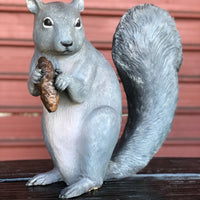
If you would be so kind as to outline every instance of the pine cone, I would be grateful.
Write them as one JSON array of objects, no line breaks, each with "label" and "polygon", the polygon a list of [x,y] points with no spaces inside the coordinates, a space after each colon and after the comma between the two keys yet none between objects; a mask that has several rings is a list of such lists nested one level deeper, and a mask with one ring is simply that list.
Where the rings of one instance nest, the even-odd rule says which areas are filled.
[{"label": "pine cone", "polygon": [[42,73],[43,75],[41,83],[37,84],[37,87],[40,93],[40,96],[43,103],[46,108],[49,112],[53,112],[57,109],[59,101],[59,95],[57,90],[55,89],[54,84],[54,80],[55,74],[53,66],[51,62],[49,61],[44,57],[40,57],[38,61],[38,65],[36,66],[37,68],[42,70]]}]

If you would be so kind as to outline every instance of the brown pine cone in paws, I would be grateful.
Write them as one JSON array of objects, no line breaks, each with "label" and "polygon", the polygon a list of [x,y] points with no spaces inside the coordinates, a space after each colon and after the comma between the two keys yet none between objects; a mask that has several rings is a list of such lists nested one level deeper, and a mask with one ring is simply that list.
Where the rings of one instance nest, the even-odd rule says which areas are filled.
[{"label": "brown pine cone in paws", "polygon": [[55,74],[53,66],[51,62],[49,61],[44,57],[40,57],[38,61],[38,66],[37,64],[36,68],[41,69],[43,75],[41,83],[37,84],[37,87],[40,93],[40,96],[43,103],[46,108],[49,112],[53,112],[57,109],[59,101],[59,95],[57,90],[55,89],[54,84],[54,78]]}]

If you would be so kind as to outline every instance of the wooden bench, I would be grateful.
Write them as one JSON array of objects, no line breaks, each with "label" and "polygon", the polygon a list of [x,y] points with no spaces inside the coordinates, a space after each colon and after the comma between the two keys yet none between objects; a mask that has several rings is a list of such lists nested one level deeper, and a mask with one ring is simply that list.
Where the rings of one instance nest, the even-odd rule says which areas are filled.
[{"label": "wooden bench", "polygon": [[[154,158],[145,169],[135,176],[121,180],[110,181],[104,182],[104,185],[100,189],[83,195],[76,199],[101,200],[166,200],[200,200],[200,158]],[[50,170],[53,166],[51,160],[28,160],[26,161],[10,161],[0,162],[0,199],[4,200],[13,199],[35,199],[39,200],[46,199],[57,199],[61,189],[67,186],[62,182],[53,184],[48,186],[26,187],[25,183],[28,179],[36,174]]]}]

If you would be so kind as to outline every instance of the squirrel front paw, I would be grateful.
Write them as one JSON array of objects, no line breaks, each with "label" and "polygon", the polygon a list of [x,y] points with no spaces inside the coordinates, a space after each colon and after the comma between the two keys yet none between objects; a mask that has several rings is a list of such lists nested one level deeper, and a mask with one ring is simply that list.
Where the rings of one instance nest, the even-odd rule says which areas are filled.
[{"label": "squirrel front paw", "polygon": [[56,85],[57,90],[62,92],[62,91],[66,90],[70,83],[71,79],[71,78],[68,74],[64,73],[59,73],[57,77],[55,83],[55,87]]},{"label": "squirrel front paw", "polygon": [[43,76],[42,71],[41,69],[35,68],[32,73],[31,78],[32,76],[32,82],[35,84],[37,84],[41,83],[42,79]]}]

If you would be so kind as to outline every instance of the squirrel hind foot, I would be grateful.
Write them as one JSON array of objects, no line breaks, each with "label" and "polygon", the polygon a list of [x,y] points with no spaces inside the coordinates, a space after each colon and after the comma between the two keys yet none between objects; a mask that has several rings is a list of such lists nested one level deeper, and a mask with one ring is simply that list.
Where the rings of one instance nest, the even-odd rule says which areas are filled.
[{"label": "squirrel hind foot", "polygon": [[94,181],[88,178],[84,178],[79,181],[73,184],[68,187],[64,188],[61,192],[59,196],[59,198],[64,199],[66,199],[76,197],[81,195],[87,192],[91,192],[89,191],[94,190],[100,188],[103,183],[103,181]]},{"label": "squirrel hind foot", "polygon": [[48,185],[62,180],[61,176],[59,172],[55,167],[53,170],[43,173],[37,175],[30,179],[26,184],[26,186],[30,187],[31,186]]}]

